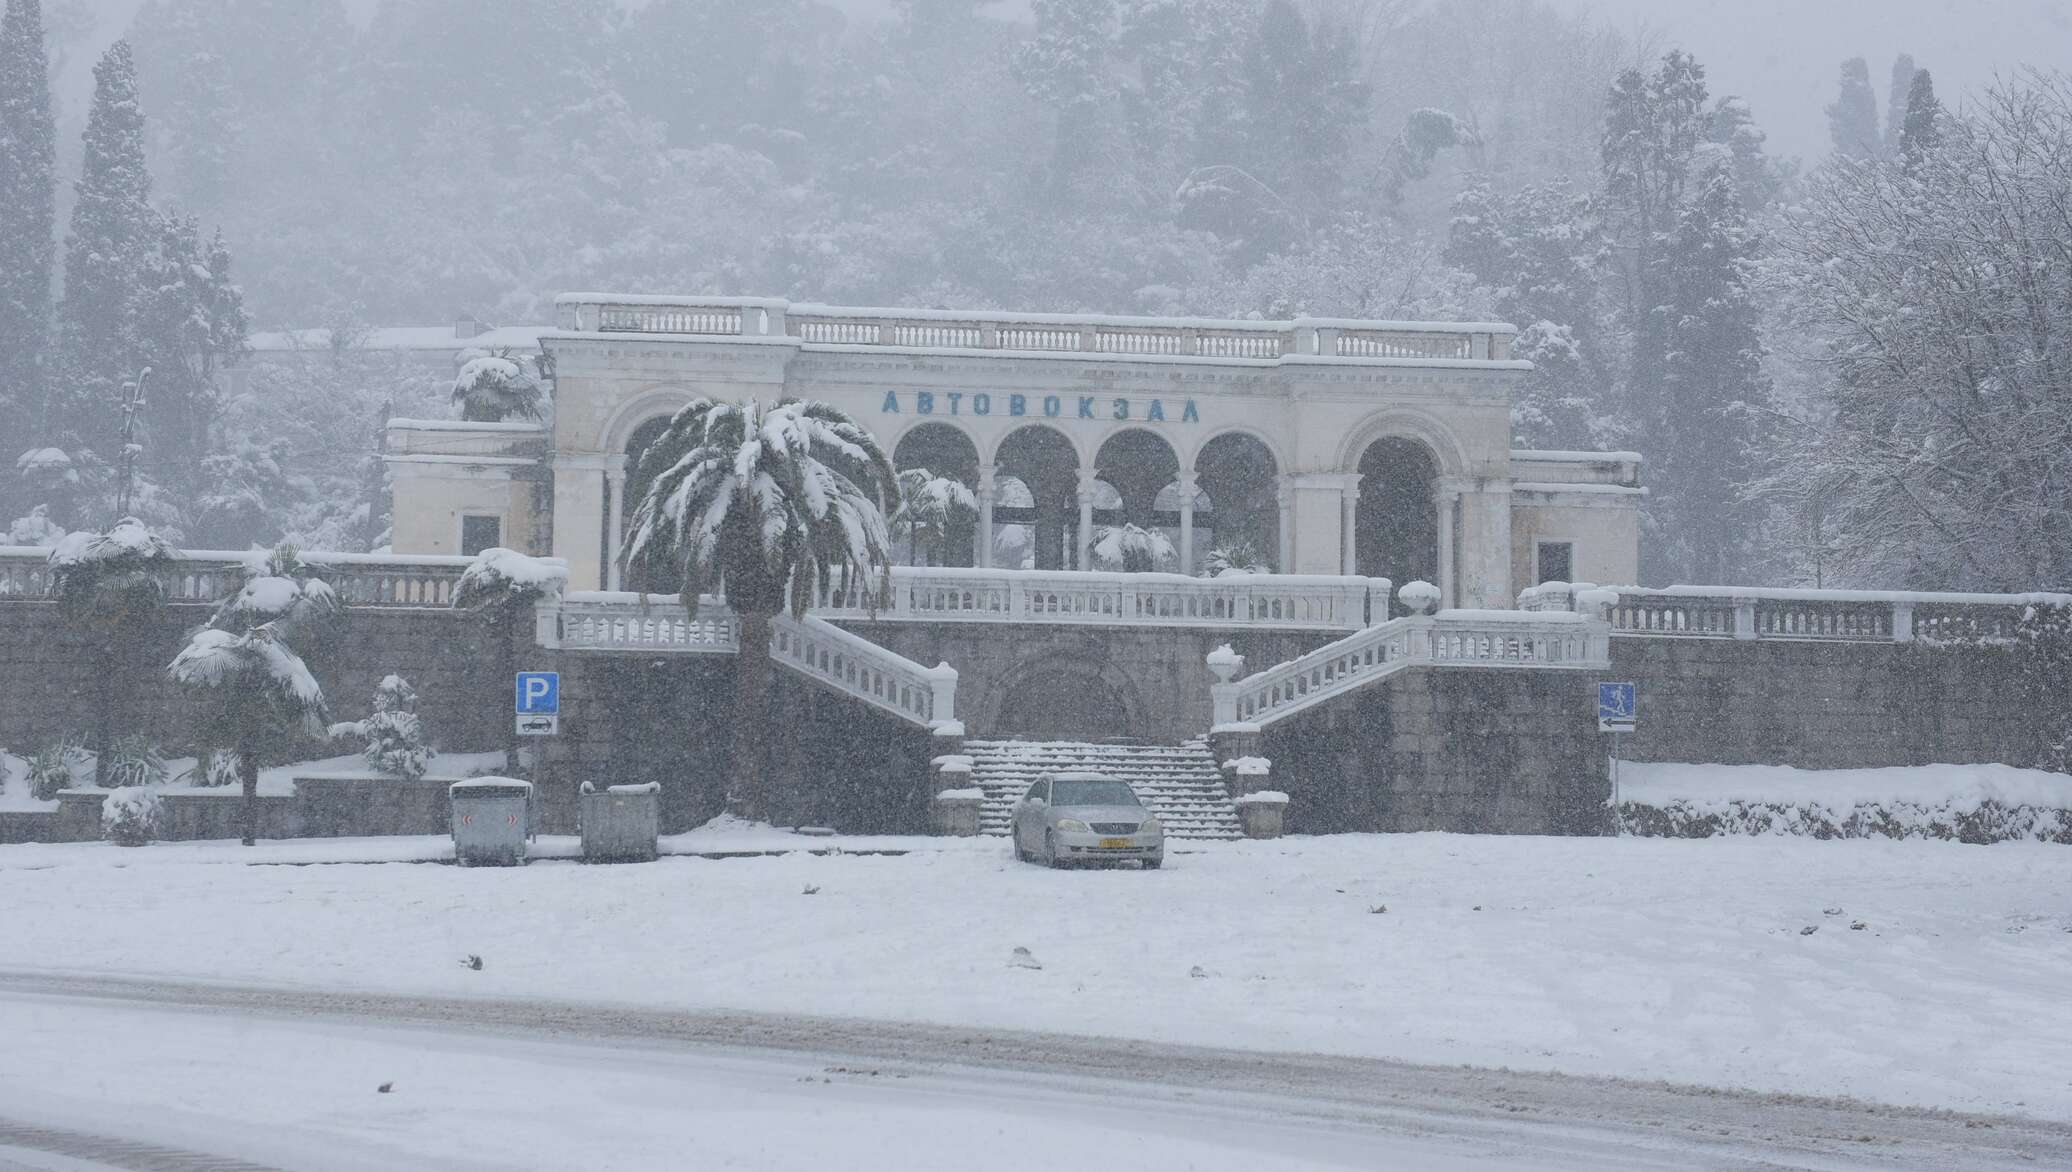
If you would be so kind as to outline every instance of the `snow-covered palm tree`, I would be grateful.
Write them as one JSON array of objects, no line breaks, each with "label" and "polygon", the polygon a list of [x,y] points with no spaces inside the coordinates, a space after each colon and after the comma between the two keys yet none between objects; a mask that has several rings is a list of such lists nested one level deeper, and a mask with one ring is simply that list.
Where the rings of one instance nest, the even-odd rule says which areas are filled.
[{"label": "snow-covered palm tree", "polygon": [[898,479],[884,451],[864,427],[835,407],[819,402],[735,403],[699,399],[680,409],[640,459],[639,480],[649,485],[634,511],[624,559],[656,571],[681,575],[683,605],[695,617],[701,592],[722,591],[741,622],[729,807],[743,816],[760,817],[765,812],[763,707],[770,679],[770,621],[788,605],[801,616],[815,593],[854,575],[874,581],[873,598],[890,584],[886,506],[898,497]]},{"label": "snow-covered palm tree", "polygon": [[116,688],[132,674],[125,669],[128,649],[137,642],[142,626],[166,601],[166,574],[174,567],[179,555],[172,545],[134,517],[124,517],[105,532],[78,531],[60,539],[49,555],[50,587],[65,617],[92,637],[108,670],[97,673],[94,747],[98,760],[104,759],[112,739],[112,723]]},{"label": "snow-covered palm tree", "polygon": [[535,421],[543,419],[545,398],[538,358],[526,358],[507,349],[489,351],[471,350],[463,354],[463,363],[453,384],[452,399],[461,409],[463,420],[497,422],[514,418]]},{"label": "snow-covered palm tree", "polygon": [[[559,559],[533,557],[496,546],[479,553],[462,574],[452,597],[452,606],[468,611],[483,620],[495,649],[500,688],[513,687],[516,673],[514,640],[522,623],[528,622],[538,602],[561,593],[568,579],[567,563]],[[511,771],[518,769],[518,750],[515,723],[506,723],[504,730],[505,769]]]},{"label": "snow-covered palm tree", "polygon": [[262,749],[278,738],[298,732],[321,737],[327,729],[324,697],[315,679],[275,624],[267,622],[243,631],[206,627],[196,633],[168,666],[171,680],[194,691],[202,703],[203,737],[209,743],[236,746],[244,805],[244,845],[252,846],[256,838],[258,765]]},{"label": "snow-covered palm tree", "polygon": [[955,478],[940,476],[925,467],[902,469],[898,472],[899,504],[889,523],[891,536],[907,544],[910,554],[916,556],[926,555],[937,561],[943,560],[952,536],[971,527],[977,517],[977,499],[973,490]]}]

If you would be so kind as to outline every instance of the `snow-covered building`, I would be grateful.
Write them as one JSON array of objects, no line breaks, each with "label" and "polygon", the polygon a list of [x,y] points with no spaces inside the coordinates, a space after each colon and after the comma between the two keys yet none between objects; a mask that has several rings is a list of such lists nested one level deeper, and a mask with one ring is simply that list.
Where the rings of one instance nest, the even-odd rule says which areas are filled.
[{"label": "snow-covered building", "polygon": [[[1451,607],[1509,607],[1521,589],[1545,580],[1633,581],[1637,576],[1641,460],[1635,453],[1513,450],[1510,408],[1530,364],[1512,357],[1511,325],[1343,320],[1244,321],[830,307],[754,298],[651,297],[584,293],[560,297],[556,327],[535,334],[556,376],[551,427],[392,419],[387,432],[397,554],[465,553],[500,544],[566,558],[575,590],[622,587],[616,556],[640,484],[637,458],[671,412],[694,397],[814,398],[836,404],[876,431],[899,468],[926,468],[972,489],[978,512],[964,531],[924,553],[937,564],[1058,570],[1118,569],[1100,556],[1128,544],[1156,568],[1192,574],[1227,561],[1307,575],[1354,575],[1437,582]],[[1129,543],[1111,537],[1132,524],[1152,537]]]}]

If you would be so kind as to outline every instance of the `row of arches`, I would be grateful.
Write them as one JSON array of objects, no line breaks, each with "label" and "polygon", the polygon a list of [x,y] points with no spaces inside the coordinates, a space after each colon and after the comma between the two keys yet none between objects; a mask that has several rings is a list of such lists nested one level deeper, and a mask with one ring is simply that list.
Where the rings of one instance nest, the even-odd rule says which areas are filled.
[{"label": "row of arches", "polygon": [[[930,494],[959,502],[933,523],[894,523],[895,560],[912,565],[1173,572],[1196,575],[1224,567],[1287,570],[1287,472],[1263,440],[1243,432],[1224,432],[1203,443],[1186,469],[1168,439],[1150,429],[1128,428],[1106,437],[1087,466],[1066,434],[1043,423],[1026,424],[1001,439],[988,466],[972,438],[952,423],[919,422],[901,434],[891,450],[894,467],[911,476],[949,481],[965,491]],[[1355,572],[1402,581],[1439,579],[1437,460],[1425,442],[1387,435],[1366,445],[1358,459],[1359,487],[1351,534]],[[641,500],[640,456],[668,422],[657,416],[634,428],[626,445],[625,501]],[[665,589],[667,584],[628,582],[628,589]]]}]

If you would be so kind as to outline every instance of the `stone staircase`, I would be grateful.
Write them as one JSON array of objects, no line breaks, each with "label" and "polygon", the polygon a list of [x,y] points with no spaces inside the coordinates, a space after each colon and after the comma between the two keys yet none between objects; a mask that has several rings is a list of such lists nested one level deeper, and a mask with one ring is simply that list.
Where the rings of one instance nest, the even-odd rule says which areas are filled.
[{"label": "stone staircase", "polygon": [[1168,836],[1183,839],[1233,839],[1242,837],[1234,806],[1216,763],[1203,738],[1176,745],[967,739],[962,751],[973,758],[973,783],[986,793],[981,816],[981,833],[1006,836],[1014,804],[1041,773],[1087,770],[1127,781],[1165,825]]}]

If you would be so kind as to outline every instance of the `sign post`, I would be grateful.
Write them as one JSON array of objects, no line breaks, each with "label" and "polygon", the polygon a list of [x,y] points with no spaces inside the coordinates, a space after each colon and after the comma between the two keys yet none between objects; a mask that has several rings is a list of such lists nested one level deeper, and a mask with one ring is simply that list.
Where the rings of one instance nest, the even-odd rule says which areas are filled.
[{"label": "sign post", "polygon": [[1620,798],[1619,791],[1618,763],[1619,759],[1618,738],[1620,733],[1636,731],[1637,723],[1637,689],[1633,682],[1598,682],[1597,713],[1599,732],[1611,733],[1610,769],[1615,817]]},{"label": "sign post", "polygon": [[[514,696],[516,731],[520,736],[553,736],[558,734],[559,707],[559,673],[550,671],[518,672],[515,678]],[[531,760],[532,802],[538,802],[543,791],[545,746],[541,745],[532,749]],[[537,818],[528,818],[536,826]]]}]

